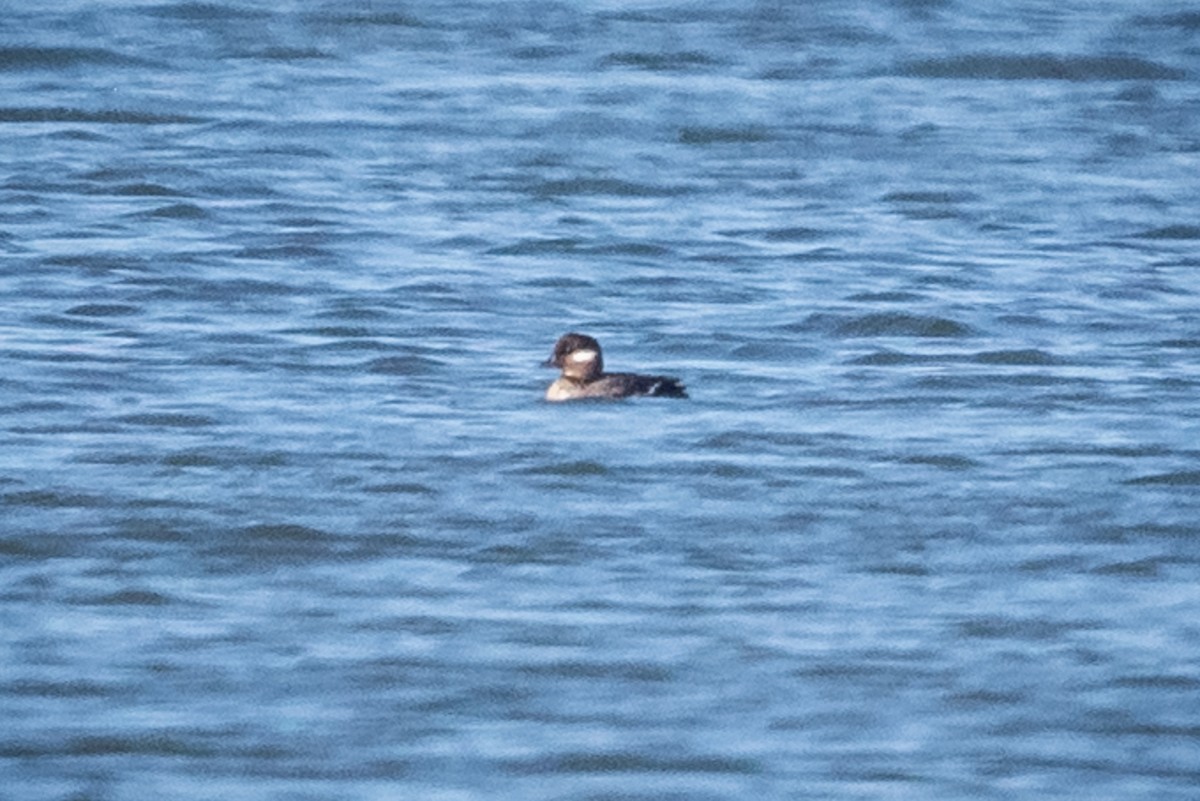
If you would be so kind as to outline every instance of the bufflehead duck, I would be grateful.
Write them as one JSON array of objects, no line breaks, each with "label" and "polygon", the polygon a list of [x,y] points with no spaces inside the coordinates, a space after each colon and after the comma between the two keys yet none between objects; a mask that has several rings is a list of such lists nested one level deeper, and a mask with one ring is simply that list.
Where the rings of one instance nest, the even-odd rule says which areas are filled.
[{"label": "bufflehead duck", "polygon": [[556,342],[551,358],[545,362],[544,366],[561,368],[562,375],[550,385],[545,395],[546,401],[562,401],[591,398],[606,399],[623,398],[638,395],[681,398],[688,398],[685,387],[673,377],[604,372],[600,345],[593,337],[577,333],[567,333]]}]

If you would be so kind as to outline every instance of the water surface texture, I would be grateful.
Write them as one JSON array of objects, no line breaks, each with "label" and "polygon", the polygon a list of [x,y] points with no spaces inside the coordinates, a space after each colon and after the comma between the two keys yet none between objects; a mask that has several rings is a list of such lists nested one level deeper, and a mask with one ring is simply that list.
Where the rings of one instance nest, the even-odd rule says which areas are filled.
[{"label": "water surface texture", "polygon": [[[195,2],[9,2],[0,24],[0,793],[26,801],[381,799],[603,801],[791,799],[1195,799],[1200,776],[1200,13],[1193,3],[1101,0],[810,0],[806,2]],[[599,337],[611,368],[679,375],[692,399],[559,406],[541,401],[551,343],[568,329]]]}]

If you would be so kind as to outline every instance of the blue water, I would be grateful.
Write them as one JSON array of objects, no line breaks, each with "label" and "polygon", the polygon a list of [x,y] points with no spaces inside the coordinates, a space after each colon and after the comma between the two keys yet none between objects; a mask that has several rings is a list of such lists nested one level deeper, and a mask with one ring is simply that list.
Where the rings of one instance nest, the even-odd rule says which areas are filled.
[{"label": "blue water", "polygon": [[[1200,15],[1188,2],[893,0],[782,2],[61,2],[7,4],[0,26],[0,796],[16,799],[379,799],[613,801],[744,799],[1195,799],[1200,772]],[[679,375],[692,398],[559,406],[540,399],[553,375],[537,366],[568,329],[599,337],[610,368]]]}]

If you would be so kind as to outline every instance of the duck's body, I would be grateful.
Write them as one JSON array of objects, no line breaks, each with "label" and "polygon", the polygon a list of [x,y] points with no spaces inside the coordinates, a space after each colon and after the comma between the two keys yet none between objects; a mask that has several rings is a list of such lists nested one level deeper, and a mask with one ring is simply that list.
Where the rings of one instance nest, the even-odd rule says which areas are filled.
[{"label": "duck's body", "polygon": [[561,377],[552,383],[546,392],[546,401],[560,401],[589,398],[608,399],[617,399],[640,395],[649,396],[687,398],[686,390],[676,379],[663,376],[655,376],[619,373],[621,374],[606,374],[588,383],[565,377]]},{"label": "duck's body", "polygon": [[686,389],[678,379],[665,376],[624,373],[604,373],[600,344],[590,336],[570,332],[557,341],[552,356],[544,365],[562,369],[562,375],[550,385],[545,396],[546,400],[555,402],[582,399],[616,399],[639,396],[687,398]]}]

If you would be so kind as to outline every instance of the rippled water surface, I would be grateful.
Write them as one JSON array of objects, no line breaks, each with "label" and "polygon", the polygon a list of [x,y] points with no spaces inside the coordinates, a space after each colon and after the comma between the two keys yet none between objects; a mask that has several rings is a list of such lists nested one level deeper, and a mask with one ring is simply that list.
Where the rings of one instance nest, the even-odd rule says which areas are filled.
[{"label": "rippled water surface", "polygon": [[[22,799],[836,799],[1195,798],[1200,781],[1200,12],[1186,2],[893,0],[782,2],[60,2],[9,7],[0,21],[0,759],[5,792]],[[552,375],[536,366],[568,329],[598,336],[610,367],[679,375],[692,398],[560,406],[540,399]]]}]

